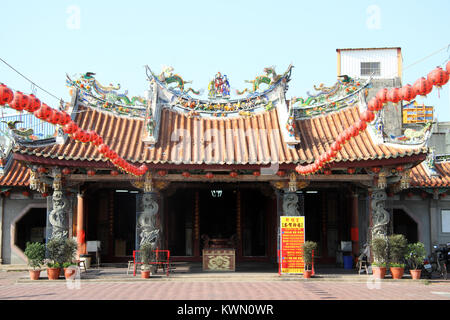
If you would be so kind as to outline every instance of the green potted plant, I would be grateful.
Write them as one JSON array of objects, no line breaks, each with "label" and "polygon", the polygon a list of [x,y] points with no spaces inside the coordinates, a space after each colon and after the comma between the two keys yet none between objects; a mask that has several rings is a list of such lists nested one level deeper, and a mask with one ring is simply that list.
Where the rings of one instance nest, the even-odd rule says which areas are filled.
[{"label": "green potted plant", "polygon": [[61,268],[65,260],[65,240],[60,238],[53,238],[48,241],[46,246],[47,248],[47,254],[48,258],[47,265],[47,272],[49,280],[57,280],[61,272]]},{"label": "green potted plant", "polygon": [[78,265],[74,262],[77,249],[77,242],[71,238],[69,238],[65,240],[64,245],[64,264],[63,262],[64,274],[66,279],[70,278],[76,271],[76,268],[72,267]]},{"label": "green potted plant", "polygon": [[26,248],[24,253],[27,258],[29,267],[33,268],[29,270],[31,280],[38,280],[40,275],[41,269],[41,265],[43,265],[45,257],[45,244],[38,242],[26,242]]},{"label": "green potted plant", "polygon": [[384,279],[386,272],[387,250],[388,243],[385,238],[381,237],[374,237],[371,242],[371,246],[373,257],[372,268],[373,272],[373,276],[378,279]]},{"label": "green potted plant", "polygon": [[150,243],[146,243],[141,246],[140,250],[142,266],[141,269],[141,277],[144,278],[149,278],[150,276],[151,267],[150,263],[152,258],[152,253],[153,253],[152,249],[152,245]]},{"label": "green potted plant", "polygon": [[303,258],[305,266],[304,274],[304,278],[310,278],[312,274],[312,270],[310,269],[312,265],[313,261],[313,252],[318,249],[317,248],[317,243],[312,241],[306,241],[303,245]]},{"label": "green potted plant", "polygon": [[404,235],[400,234],[394,234],[388,237],[389,251],[389,261],[390,269],[393,279],[400,279],[403,277],[405,265],[404,260],[407,248],[407,240]]},{"label": "green potted plant", "polygon": [[407,246],[407,251],[405,257],[405,258],[409,263],[411,267],[410,272],[412,279],[416,280],[420,279],[421,273],[421,268],[423,264],[423,262],[426,256],[426,250],[423,243],[419,242],[415,243],[412,243]]}]

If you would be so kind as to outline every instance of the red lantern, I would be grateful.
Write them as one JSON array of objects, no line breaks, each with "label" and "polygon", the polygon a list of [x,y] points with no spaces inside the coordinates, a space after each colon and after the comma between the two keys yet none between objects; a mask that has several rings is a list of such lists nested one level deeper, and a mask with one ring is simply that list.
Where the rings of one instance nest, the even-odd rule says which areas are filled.
[{"label": "red lantern", "polygon": [[95,142],[96,142],[98,138],[98,135],[95,131],[91,130],[90,130],[88,131],[89,135],[89,142],[91,142],[95,144]]},{"label": "red lantern", "polygon": [[279,177],[283,177],[285,174],[285,172],[281,170],[280,170],[275,174],[279,176]]},{"label": "red lantern", "polygon": [[50,123],[55,124],[59,124],[60,120],[61,120],[62,116],[61,112],[57,111],[58,110],[53,110],[53,112],[50,118],[48,119]]},{"label": "red lantern", "polygon": [[190,177],[190,173],[188,171],[184,171],[182,174],[183,177],[188,178]]},{"label": "red lantern", "polygon": [[26,191],[23,191],[22,193],[25,197],[29,197],[30,196],[30,192]]},{"label": "red lantern", "polygon": [[71,173],[71,170],[70,169],[66,167],[66,168],[63,169],[62,172],[64,175],[67,175]]},{"label": "red lantern", "polygon": [[167,171],[165,170],[160,170],[156,173],[160,176],[161,176],[161,177],[166,175],[167,173]]},{"label": "red lantern", "polygon": [[445,198],[446,197],[446,193],[442,193],[440,196],[442,197],[440,198]]},{"label": "red lantern", "polygon": [[102,144],[98,147],[98,151],[103,154],[105,154],[110,150],[108,146],[109,145],[103,144]]},{"label": "red lantern", "polygon": [[92,141],[95,146],[101,146],[99,145],[103,144],[103,140],[101,136],[97,135],[96,139],[94,140],[96,141]]},{"label": "red lantern", "polygon": [[396,169],[398,172],[402,172],[404,169],[404,167],[400,165],[396,167]]},{"label": "red lantern", "polygon": [[29,97],[21,92],[19,91],[17,91],[14,95],[14,97],[11,103],[10,102],[10,107],[16,110],[21,111],[28,107],[30,103],[31,102]]},{"label": "red lantern", "polygon": [[402,99],[406,101],[410,101],[414,99],[415,98],[417,94],[416,92],[411,85],[407,84],[401,88],[401,95]]},{"label": "red lantern", "polygon": [[422,192],[421,195],[422,199],[426,199],[428,196],[429,195],[425,192]]},{"label": "red lantern", "polygon": [[432,71],[428,74],[428,79],[432,84],[433,85],[439,88],[440,87],[446,84],[449,80],[449,74],[440,67],[438,67]]},{"label": "red lantern", "polygon": [[353,174],[357,171],[356,170],[355,168],[348,168],[347,171],[347,173],[352,174]]},{"label": "red lantern", "polygon": [[373,98],[369,101],[368,106],[368,110],[373,111],[378,111],[382,109],[382,105],[381,101],[376,98]]},{"label": "red lantern", "polygon": [[376,97],[378,100],[382,105],[386,104],[388,102],[387,98],[388,90],[387,88],[382,88],[384,89],[380,89],[376,95]]},{"label": "red lantern", "polygon": [[41,106],[41,108],[35,112],[39,112],[41,109],[42,114],[42,118],[39,119],[45,120],[51,116],[52,112],[53,109],[49,107],[49,106],[44,103],[42,103]]},{"label": "red lantern", "polygon": [[329,168],[325,168],[327,169],[324,169],[324,174],[327,175],[331,175],[332,173],[332,172]]},{"label": "red lantern", "polygon": [[43,195],[42,196],[45,198],[49,196],[50,195],[46,192],[45,192],[41,194]]},{"label": "red lantern", "polygon": [[61,111],[61,118],[58,124],[59,124],[63,126],[72,121],[71,118],[71,116],[67,113],[63,111]]},{"label": "red lantern", "polygon": [[47,171],[47,169],[46,168],[41,166],[42,167],[39,167],[37,171],[40,173],[46,173]]},{"label": "red lantern", "polygon": [[430,81],[423,77],[422,77],[416,81],[413,85],[413,89],[415,90],[416,94],[416,95],[425,96],[431,92],[432,90],[433,85],[432,84]]},{"label": "red lantern", "polygon": [[355,137],[359,134],[359,130],[357,126],[355,125],[354,125],[350,127],[351,134],[354,138]]},{"label": "red lantern", "polygon": [[120,173],[118,171],[114,170],[113,170],[109,173],[113,176],[116,176]]},{"label": "red lantern", "polygon": [[355,125],[359,131],[364,131],[367,127],[367,123],[365,121],[359,120]]},{"label": "red lantern", "polygon": [[75,133],[78,129],[77,125],[73,122],[70,122],[64,126],[63,125],[63,129],[64,133],[71,134]]},{"label": "red lantern", "polygon": [[379,167],[372,167],[371,170],[373,173],[379,173],[381,170],[381,168]]},{"label": "red lantern", "polygon": [[36,97],[32,94],[30,94],[29,97],[30,101],[29,105],[25,108],[25,110],[31,113],[32,113],[38,110],[41,106],[41,101]]},{"label": "red lantern", "polygon": [[408,192],[407,195],[410,199],[414,194],[412,192]]},{"label": "red lantern", "polygon": [[230,175],[233,179],[234,178],[238,176],[238,173],[234,171],[232,171],[231,173],[230,171]]},{"label": "red lantern", "polygon": [[14,97],[14,95],[13,91],[3,84],[0,84],[0,105],[10,104]]},{"label": "red lantern", "polygon": [[87,175],[90,176],[94,176],[96,173],[96,171],[92,169],[90,169],[87,171]]},{"label": "red lantern", "polygon": [[387,100],[393,103],[393,104],[397,104],[401,99],[400,90],[399,88],[393,88],[389,90],[387,96]]},{"label": "red lantern", "polygon": [[372,112],[373,111],[368,110],[364,111],[360,118],[365,122],[372,122],[374,120],[375,116],[376,115]]},{"label": "red lantern", "polygon": [[207,173],[206,173],[205,177],[209,179],[211,179],[215,176],[210,172],[209,172]]},{"label": "red lantern", "polygon": [[260,171],[256,170],[254,171],[253,172],[253,176],[257,176],[256,177],[260,176],[261,172],[260,174]]}]

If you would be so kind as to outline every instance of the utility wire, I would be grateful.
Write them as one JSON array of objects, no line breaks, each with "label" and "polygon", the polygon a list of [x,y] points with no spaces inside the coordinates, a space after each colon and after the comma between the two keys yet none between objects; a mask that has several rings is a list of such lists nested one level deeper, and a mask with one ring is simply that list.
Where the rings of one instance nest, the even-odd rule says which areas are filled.
[{"label": "utility wire", "polygon": [[32,84],[32,86],[36,87],[40,89],[46,93],[59,101],[64,100],[60,98],[46,90],[38,85],[20,72],[4,60],[0,57],[0,61],[1,61],[10,68],[28,81]]}]

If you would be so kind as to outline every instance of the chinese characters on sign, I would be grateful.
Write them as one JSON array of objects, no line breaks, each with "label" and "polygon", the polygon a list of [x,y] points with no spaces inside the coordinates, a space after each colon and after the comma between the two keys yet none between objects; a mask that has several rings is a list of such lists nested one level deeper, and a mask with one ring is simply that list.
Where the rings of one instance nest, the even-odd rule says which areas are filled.
[{"label": "chinese characters on sign", "polygon": [[305,239],[305,216],[281,216],[280,227],[280,253],[281,273],[304,273],[303,246]]}]

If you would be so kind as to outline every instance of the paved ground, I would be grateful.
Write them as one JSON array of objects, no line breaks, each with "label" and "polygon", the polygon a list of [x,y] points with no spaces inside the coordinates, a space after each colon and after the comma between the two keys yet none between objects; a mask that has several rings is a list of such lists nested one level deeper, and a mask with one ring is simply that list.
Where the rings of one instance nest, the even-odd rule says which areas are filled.
[{"label": "paved ground", "polygon": [[28,272],[20,271],[0,271],[0,300],[379,300],[450,300],[450,280],[423,280],[413,281],[407,275],[401,280],[386,279],[382,280],[374,280],[371,275],[359,275],[353,270],[343,272],[317,271],[317,276],[313,279],[304,279],[299,276],[280,276],[274,271],[222,273],[181,272],[181,269],[168,277],[160,274],[150,279],[142,279],[127,273],[126,268],[105,268],[89,270],[73,281],[60,280],[52,281],[46,279],[46,272],[42,271],[40,280],[34,281],[29,280]]}]

